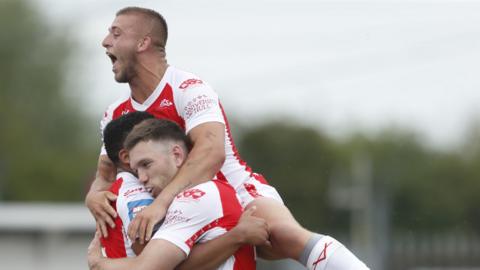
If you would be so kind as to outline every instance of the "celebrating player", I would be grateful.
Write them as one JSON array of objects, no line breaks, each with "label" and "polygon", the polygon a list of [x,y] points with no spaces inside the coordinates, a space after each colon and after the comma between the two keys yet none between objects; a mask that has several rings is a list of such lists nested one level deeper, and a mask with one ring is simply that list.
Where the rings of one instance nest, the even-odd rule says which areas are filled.
[{"label": "celebrating player", "polygon": [[[164,218],[167,209],[174,199],[186,189],[214,178],[228,183],[234,187],[244,208],[256,207],[255,215],[265,219],[268,225],[272,247],[262,246],[258,252],[265,258],[291,258],[297,260],[309,269],[369,269],[345,247],[332,237],[313,233],[299,225],[285,206],[276,190],[259,174],[253,172],[240,157],[232,139],[228,123],[216,93],[201,79],[190,73],[178,69],[167,64],[165,48],[168,34],[167,24],[161,15],[150,9],[127,7],[118,12],[102,44],[105,48],[112,62],[115,81],[130,84],[130,94],[114,103],[108,108],[102,121],[102,126],[121,115],[134,111],[146,111],[158,118],[166,118],[175,122],[182,127],[193,143],[193,148],[182,166],[152,204],[139,213],[131,223],[128,232],[129,236],[134,239],[138,236],[141,243],[150,239],[154,225]],[[97,176],[86,199],[86,203],[95,217],[102,233],[106,234],[106,225],[114,226],[111,216],[116,216],[108,201],[113,195],[106,191],[114,179],[115,167],[102,150],[98,165]]]},{"label": "celebrating player", "polygon": [[[217,180],[212,180],[198,185],[184,191],[175,198],[168,210],[164,221],[140,255],[136,257],[115,260],[102,258],[97,235],[89,249],[89,264],[91,269],[174,269],[189,255],[190,251],[195,243],[208,241],[223,234],[237,224],[242,210],[239,202],[235,197],[235,191],[228,183]],[[150,192],[153,196],[158,196],[163,188],[171,181],[188,154],[189,142],[184,132],[174,123],[167,120],[149,119],[138,125],[127,138],[126,144],[130,150],[130,157],[132,168],[139,172],[141,182],[126,173],[121,173],[122,179],[116,182],[120,186],[125,185],[125,193],[119,196],[122,207],[128,209],[118,209],[122,220],[129,220],[124,215],[132,215],[135,207],[143,206],[151,199],[146,191]],[[230,244],[221,246],[208,243],[201,247],[204,251],[188,258],[196,263],[186,263],[181,269],[212,269],[212,264],[220,269],[255,269],[253,247],[248,245],[239,246]],[[107,149],[112,150],[112,146],[109,142],[112,136],[124,136],[124,132],[117,132],[125,125],[132,126],[133,122],[145,116],[134,115],[130,117],[127,116],[107,127],[105,131],[105,141]],[[123,163],[127,158],[126,150],[120,149],[118,157]],[[264,242],[267,235],[265,226],[262,230]],[[213,247],[208,252],[207,246]],[[112,160],[117,160],[114,155]]]}]

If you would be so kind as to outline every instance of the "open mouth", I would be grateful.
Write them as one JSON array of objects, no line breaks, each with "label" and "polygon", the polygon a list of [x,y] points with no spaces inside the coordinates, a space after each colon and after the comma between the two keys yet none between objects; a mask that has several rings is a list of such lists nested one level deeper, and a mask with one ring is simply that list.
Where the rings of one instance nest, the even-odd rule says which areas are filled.
[{"label": "open mouth", "polygon": [[107,52],[106,51],[107,56],[111,59],[112,64],[115,64],[116,60],[117,62],[117,57],[111,53]]}]

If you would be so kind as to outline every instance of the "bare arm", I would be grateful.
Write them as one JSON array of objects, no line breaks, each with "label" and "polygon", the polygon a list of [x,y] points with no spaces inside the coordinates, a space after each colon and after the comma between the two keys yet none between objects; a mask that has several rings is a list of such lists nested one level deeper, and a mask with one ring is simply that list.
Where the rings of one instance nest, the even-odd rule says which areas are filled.
[{"label": "bare arm", "polygon": [[252,216],[255,210],[254,206],[244,212],[241,217],[238,224],[228,232],[214,239],[203,244],[196,244],[192,250],[186,261],[185,261],[176,268],[178,270],[187,270],[189,269],[204,270],[216,269],[238,250],[241,247],[245,245],[270,245],[268,238],[268,227],[265,220]]},{"label": "bare arm", "polygon": [[174,178],[162,191],[152,204],[137,215],[130,225],[128,231],[129,239],[135,239],[138,234],[141,244],[145,238],[147,242],[151,237],[154,225],[160,221],[165,215],[167,209],[177,194],[186,189],[204,182],[210,181],[220,169],[225,161],[225,128],[224,124],[217,122],[207,122],[192,129],[188,134],[193,143],[193,147],[187,158],[187,159]]},{"label": "bare arm", "polygon": [[187,188],[206,182],[212,179],[221,168],[225,160],[225,128],[224,124],[216,122],[208,122],[200,125],[192,129],[188,135],[192,141],[193,147],[184,164],[180,169],[170,184],[163,190],[156,200],[158,200],[164,205],[168,207],[175,197],[179,193]]},{"label": "bare arm", "polygon": [[115,180],[116,170],[115,166],[106,155],[100,155],[98,161],[96,176],[85,199],[85,203],[91,212],[97,222],[97,226],[100,230],[103,236],[108,236],[107,229],[107,223],[112,229],[115,225],[113,219],[116,215],[116,211],[112,207],[109,202],[115,200],[116,196],[108,190],[112,182]]},{"label": "bare arm", "polygon": [[182,250],[173,244],[165,240],[153,240],[149,242],[140,256],[131,258],[113,259],[109,259],[101,257],[101,248],[98,234],[96,234],[88,249],[88,262],[90,270],[129,270],[133,269],[144,270],[172,270],[185,259],[186,255]]},{"label": "bare arm", "polygon": [[104,191],[108,189],[113,181],[115,181],[116,171],[116,167],[113,163],[108,157],[107,155],[100,155],[98,161],[96,175],[95,179],[90,188],[90,192],[93,191]]}]

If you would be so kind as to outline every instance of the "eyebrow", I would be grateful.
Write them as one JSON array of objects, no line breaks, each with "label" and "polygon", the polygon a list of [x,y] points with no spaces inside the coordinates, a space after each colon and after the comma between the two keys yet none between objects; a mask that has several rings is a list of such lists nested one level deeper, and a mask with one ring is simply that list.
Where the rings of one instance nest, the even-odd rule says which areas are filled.
[{"label": "eyebrow", "polygon": [[111,26],[113,27],[109,27],[108,30],[110,32],[112,32],[116,30],[121,31],[121,29],[120,28],[116,26]]}]

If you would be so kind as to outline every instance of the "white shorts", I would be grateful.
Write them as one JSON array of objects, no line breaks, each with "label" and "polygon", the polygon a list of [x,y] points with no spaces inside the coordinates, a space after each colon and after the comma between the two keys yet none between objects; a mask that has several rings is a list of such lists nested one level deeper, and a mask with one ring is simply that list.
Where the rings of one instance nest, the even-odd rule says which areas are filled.
[{"label": "white shorts", "polygon": [[279,194],[276,189],[268,184],[262,175],[254,173],[251,177],[236,189],[237,195],[240,201],[242,207],[244,208],[251,202],[257,198],[262,197],[271,198],[283,204],[284,204]]}]

